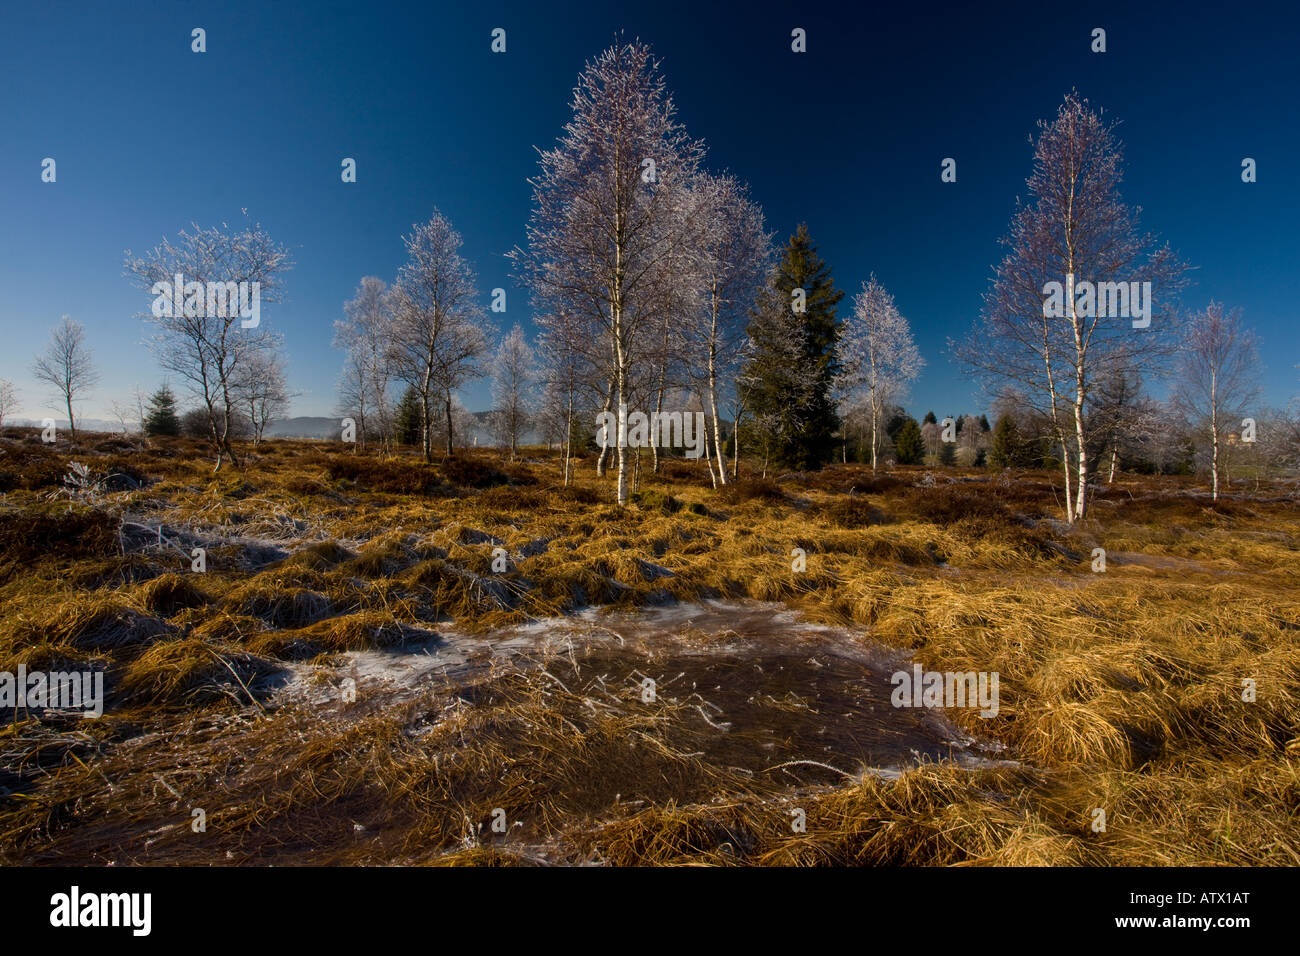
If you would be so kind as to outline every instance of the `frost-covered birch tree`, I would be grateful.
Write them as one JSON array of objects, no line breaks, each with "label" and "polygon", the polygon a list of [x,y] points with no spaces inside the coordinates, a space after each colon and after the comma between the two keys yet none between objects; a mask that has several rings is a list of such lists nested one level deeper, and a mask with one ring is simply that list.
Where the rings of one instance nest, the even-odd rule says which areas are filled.
[{"label": "frost-covered birch tree", "polygon": [[0,379],[0,427],[14,415],[18,405],[18,393],[13,383],[5,379]]},{"label": "frost-covered birch tree", "polygon": [[1139,208],[1130,208],[1121,200],[1122,150],[1111,123],[1073,91],[1065,99],[1053,121],[1040,121],[1033,170],[1027,181],[1031,201],[1020,203],[1002,243],[1008,251],[996,269],[973,335],[950,345],[960,362],[990,383],[1014,382],[1049,422],[1063,467],[1067,520],[1072,523],[1086,517],[1093,466],[1090,457],[1089,409],[1097,370],[1159,371],[1176,341],[1175,317],[1186,268],[1166,245],[1138,229]]},{"label": "frost-covered birch tree", "polygon": [[462,238],[437,209],[427,223],[416,225],[404,240],[409,258],[401,269],[394,293],[394,317],[390,354],[397,376],[416,390],[421,404],[424,460],[432,461],[433,402],[439,401],[445,433],[446,456],[452,456],[455,425],[453,392],[483,373],[478,364],[488,351],[488,338],[482,326],[487,316],[477,301],[474,272],[460,253]]},{"label": "frost-covered birch tree", "polygon": [[588,404],[598,405],[604,400],[600,382],[605,365],[591,347],[600,340],[590,320],[579,313],[562,312],[536,317],[539,330],[538,347],[543,414],[555,422],[557,431],[563,436],[563,481],[566,486],[571,481],[572,440],[577,412]]},{"label": "frost-covered birch tree", "polygon": [[[167,239],[141,258],[126,252],[125,273],[154,298],[151,311],[142,315],[156,330],[151,343],[161,366],[179,379],[200,404],[207,421],[207,436],[216,453],[215,470],[219,471],[226,457],[238,468],[238,461],[231,443],[238,398],[236,386],[242,365],[266,346],[269,333],[259,314],[262,304],[280,302],[282,274],[293,266],[288,252],[255,223],[249,223],[236,231],[224,222],[218,227],[181,230],[176,241]],[[257,319],[250,319],[236,303],[253,308]],[[172,288],[179,275],[184,289]]]},{"label": "frost-covered birch tree", "polygon": [[904,399],[907,391],[925,364],[915,344],[909,324],[899,311],[892,296],[873,273],[854,299],[854,311],[842,329],[839,345],[841,373],[840,388],[845,396],[845,406],[852,407],[861,404],[865,411],[870,434],[871,462],[873,473],[877,468],[886,411],[891,405]]},{"label": "frost-covered birch tree", "polygon": [[368,276],[362,278],[355,296],[344,305],[345,319],[335,321],[334,347],[346,349],[345,367],[342,382],[342,399],[348,413],[355,416],[358,429],[358,442],[364,448],[369,435],[377,435],[385,445],[391,440],[393,429],[393,406],[390,394],[392,375],[393,298],[386,283],[378,277]]},{"label": "frost-covered birch tree", "polygon": [[492,363],[492,414],[496,436],[509,446],[511,461],[517,457],[519,435],[530,421],[535,403],[535,394],[538,378],[535,351],[529,343],[520,325],[515,324],[509,334],[501,341]]},{"label": "frost-covered birch tree", "polygon": [[261,443],[268,423],[287,415],[290,398],[284,359],[278,339],[270,337],[265,347],[249,356],[238,371],[235,390],[243,410],[250,423],[252,441],[255,448]]},{"label": "frost-covered birch tree", "polygon": [[66,409],[72,438],[76,439],[74,404],[77,398],[98,383],[98,373],[93,364],[91,354],[86,344],[84,327],[69,316],[64,316],[60,324],[52,331],[50,340],[45,351],[37,356],[32,367],[32,374],[38,380],[51,386]]},{"label": "frost-covered birch tree", "polygon": [[353,451],[357,453],[365,449],[368,437],[373,427],[369,413],[369,382],[364,357],[356,352],[349,350],[345,355],[343,367],[338,382],[336,412],[342,418],[351,418],[356,426],[356,441]]},{"label": "frost-covered birch tree", "polygon": [[701,173],[691,192],[703,209],[703,227],[695,272],[700,290],[692,322],[685,325],[689,369],[703,397],[712,432],[711,474],[716,463],[715,483],[727,484],[727,471],[723,456],[719,406],[730,398],[734,400],[734,384],[743,357],[748,318],[756,304],[773,261],[772,235],[766,231],[762,210],[749,197],[747,188],[732,176]]},{"label": "frost-covered birch tree", "polygon": [[[675,117],[675,108],[649,47],[639,41],[616,43],[587,64],[573,93],[571,118],[554,148],[540,152],[540,172],[532,179],[534,207],[527,230],[527,249],[516,249],[513,257],[540,313],[577,313],[598,327],[606,345],[610,402],[616,409],[628,402],[637,368],[672,292],[674,258],[695,244],[698,222],[680,197],[693,181],[703,154],[703,146],[689,138]],[[627,448],[618,443],[617,501],[624,505],[629,499]]]},{"label": "frost-covered birch tree", "polygon": [[1221,303],[1211,302],[1207,308],[1193,316],[1186,331],[1184,346],[1179,356],[1178,371],[1172,396],[1175,406],[1186,415],[1192,424],[1208,434],[1211,444],[1210,468],[1213,500],[1218,499],[1221,468],[1221,448],[1225,432],[1237,428],[1248,404],[1257,397],[1260,367],[1255,335],[1242,324],[1240,310],[1226,310]]}]

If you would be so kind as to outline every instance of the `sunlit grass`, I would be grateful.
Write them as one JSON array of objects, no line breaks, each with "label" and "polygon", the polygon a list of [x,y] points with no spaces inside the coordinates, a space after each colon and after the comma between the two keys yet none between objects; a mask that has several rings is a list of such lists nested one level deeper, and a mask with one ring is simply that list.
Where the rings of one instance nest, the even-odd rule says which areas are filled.
[{"label": "sunlit grass", "polygon": [[[670,461],[658,477],[643,466],[639,502],[621,509],[586,460],[573,487],[560,488],[557,461],[510,464],[485,457],[447,469],[307,442],[275,442],[238,472],[215,475],[184,441],[129,456],[151,485],[77,504],[57,495],[57,477],[13,485],[0,506],[0,669],[104,667],[110,699],[101,720],[22,719],[0,730],[0,764],[23,783],[0,802],[0,857],[7,862],[525,862],[849,864],[1297,864],[1300,841],[1300,592],[1297,588],[1300,514],[1282,491],[1212,506],[1174,481],[1123,478],[1076,530],[1060,526],[1048,475],[922,484],[919,469],[877,479],[856,465],[712,489],[702,465]],[[465,632],[563,615],[589,605],[624,607],[719,596],[782,601],[823,622],[852,626],[931,669],[998,672],[1001,709],[991,721],[963,709],[949,715],[971,733],[1001,741],[1020,766],[976,771],[928,764],[891,779],[791,785],[704,760],[698,736],[710,728],[673,703],[647,708],[606,693],[564,657],[532,668],[501,664],[464,687],[453,683],[395,707],[313,713],[300,705],[268,710],[257,682],[285,668],[315,665],[329,678],[339,652],[394,646],[449,624]],[[498,807],[528,825],[501,838],[483,825]],[[190,807],[208,807],[206,839],[189,830]],[[191,572],[191,547],[207,549],[207,571]],[[1108,551],[1106,573],[1091,570],[1096,547]],[[789,826],[794,807],[807,815],[804,833]],[[1091,828],[1095,809],[1106,810],[1106,831]],[[805,571],[792,570],[794,548],[805,552]],[[72,456],[99,468],[93,448]]]}]

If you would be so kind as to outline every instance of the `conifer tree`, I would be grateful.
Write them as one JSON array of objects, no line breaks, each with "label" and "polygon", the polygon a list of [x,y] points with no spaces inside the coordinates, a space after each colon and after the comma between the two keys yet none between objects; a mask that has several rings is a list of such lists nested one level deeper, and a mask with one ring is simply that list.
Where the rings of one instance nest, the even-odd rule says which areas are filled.
[{"label": "conifer tree", "polygon": [[403,445],[417,445],[421,443],[423,433],[422,410],[419,393],[409,385],[403,395],[396,412],[394,427],[396,443]]},{"label": "conifer tree", "polygon": [[993,430],[991,445],[988,455],[988,460],[991,467],[998,470],[1021,464],[1022,438],[1014,418],[1009,414],[1003,413],[997,420]]},{"label": "conifer tree", "polygon": [[894,440],[895,444],[895,459],[899,465],[920,464],[924,456],[924,445],[921,433],[920,427],[914,418],[908,416],[899,430]]},{"label": "conifer tree", "polygon": [[803,470],[819,468],[833,457],[839,425],[831,389],[839,370],[836,351],[840,331],[835,309],[845,292],[835,289],[830,267],[821,259],[804,223],[788,241],[750,323],[751,357],[742,375],[741,389],[746,407],[751,410],[751,428],[757,432],[757,444],[776,462]]},{"label": "conifer tree", "polygon": [[162,385],[149,399],[147,412],[144,422],[144,433],[149,436],[178,436],[181,431],[181,424],[177,409],[175,396],[168,385]]},{"label": "conifer tree", "polygon": [[956,446],[954,442],[944,441],[940,443],[940,449],[937,462],[941,465],[949,467],[956,464]]}]

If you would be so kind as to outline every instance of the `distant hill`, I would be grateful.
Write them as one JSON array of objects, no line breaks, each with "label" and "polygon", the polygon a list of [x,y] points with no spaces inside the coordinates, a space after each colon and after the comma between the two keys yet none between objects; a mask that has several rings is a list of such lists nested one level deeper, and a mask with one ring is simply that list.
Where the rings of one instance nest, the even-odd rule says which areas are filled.
[{"label": "distant hill", "polygon": [[[300,416],[272,422],[267,427],[265,433],[267,437],[302,438],[338,438],[341,427],[339,418]],[[120,422],[91,418],[79,418],[77,423],[79,432],[121,433],[123,429]],[[16,419],[7,423],[15,426],[41,428],[41,420]],[[64,432],[68,427],[66,419],[55,418],[56,427]],[[131,423],[127,431],[137,431],[138,427]]]},{"label": "distant hill", "polygon": [[[268,425],[265,433],[267,437],[300,438],[319,438],[338,439],[340,434],[340,418],[301,416],[274,422]],[[489,424],[491,412],[484,410],[469,413],[475,423],[468,435],[457,435],[457,441],[470,445],[492,446],[496,443]],[[537,428],[525,427],[519,437],[520,444],[539,444],[542,440]],[[722,424],[728,427],[731,423],[729,419],[721,417]],[[595,425],[591,423],[587,434],[594,434]]]},{"label": "distant hill", "polygon": [[[124,429],[120,422],[94,418],[79,418],[77,420],[78,431],[106,433],[121,433]],[[6,426],[38,428],[42,428],[42,419],[16,418],[5,422]],[[68,420],[54,417],[55,425],[59,432],[67,431],[68,427]],[[128,424],[128,431],[137,431],[136,427]]]},{"label": "distant hill", "polygon": [[332,418],[312,416],[299,416],[268,423],[264,433],[266,437],[301,438],[322,438],[338,439],[341,431],[341,422],[339,418]]},{"label": "distant hill", "polygon": [[[311,416],[299,416],[269,423],[265,431],[266,437],[336,439],[340,437],[341,419]],[[485,442],[487,438],[486,422],[489,412],[473,412],[472,414],[476,422],[476,429],[467,437],[471,442],[477,438],[479,442]]]},{"label": "distant hill", "polygon": [[[339,439],[341,430],[341,418],[314,416],[298,416],[270,422],[265,429],[265,438]],[[123,429],[120,422],[94,418],[78,418],[78,431],[106,433],[121,433]],[[483,411],[471,413],[476,423],[474,431],[466,438],[471,442],[486,443],[490,441],[486,424],[489,412]],[[41,421],[28,418],[20,418],[5,422],[8,426],[39,428],[43,425]],[[55,418],[55,423],[60,432],[68,430],[67,420]],[[137,431],[138,427],[129,423],[127,431]],[[533,437],[529,434],[520,438],[532,441]]]}]

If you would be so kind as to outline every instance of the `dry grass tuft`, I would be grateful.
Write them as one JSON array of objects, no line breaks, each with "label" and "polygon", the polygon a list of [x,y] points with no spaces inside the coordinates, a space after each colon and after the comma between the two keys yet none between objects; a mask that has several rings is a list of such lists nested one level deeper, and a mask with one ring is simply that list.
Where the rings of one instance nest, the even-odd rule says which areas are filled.
[{"label": "dry grass tuft", "polygon": [[210,597],[194,583],[190,576],[167,573],[149,581],[139,589],[139,599],[142,606],[149,612],[164,618],[171,618],[181,610],[203,607],[211,601]]}]

